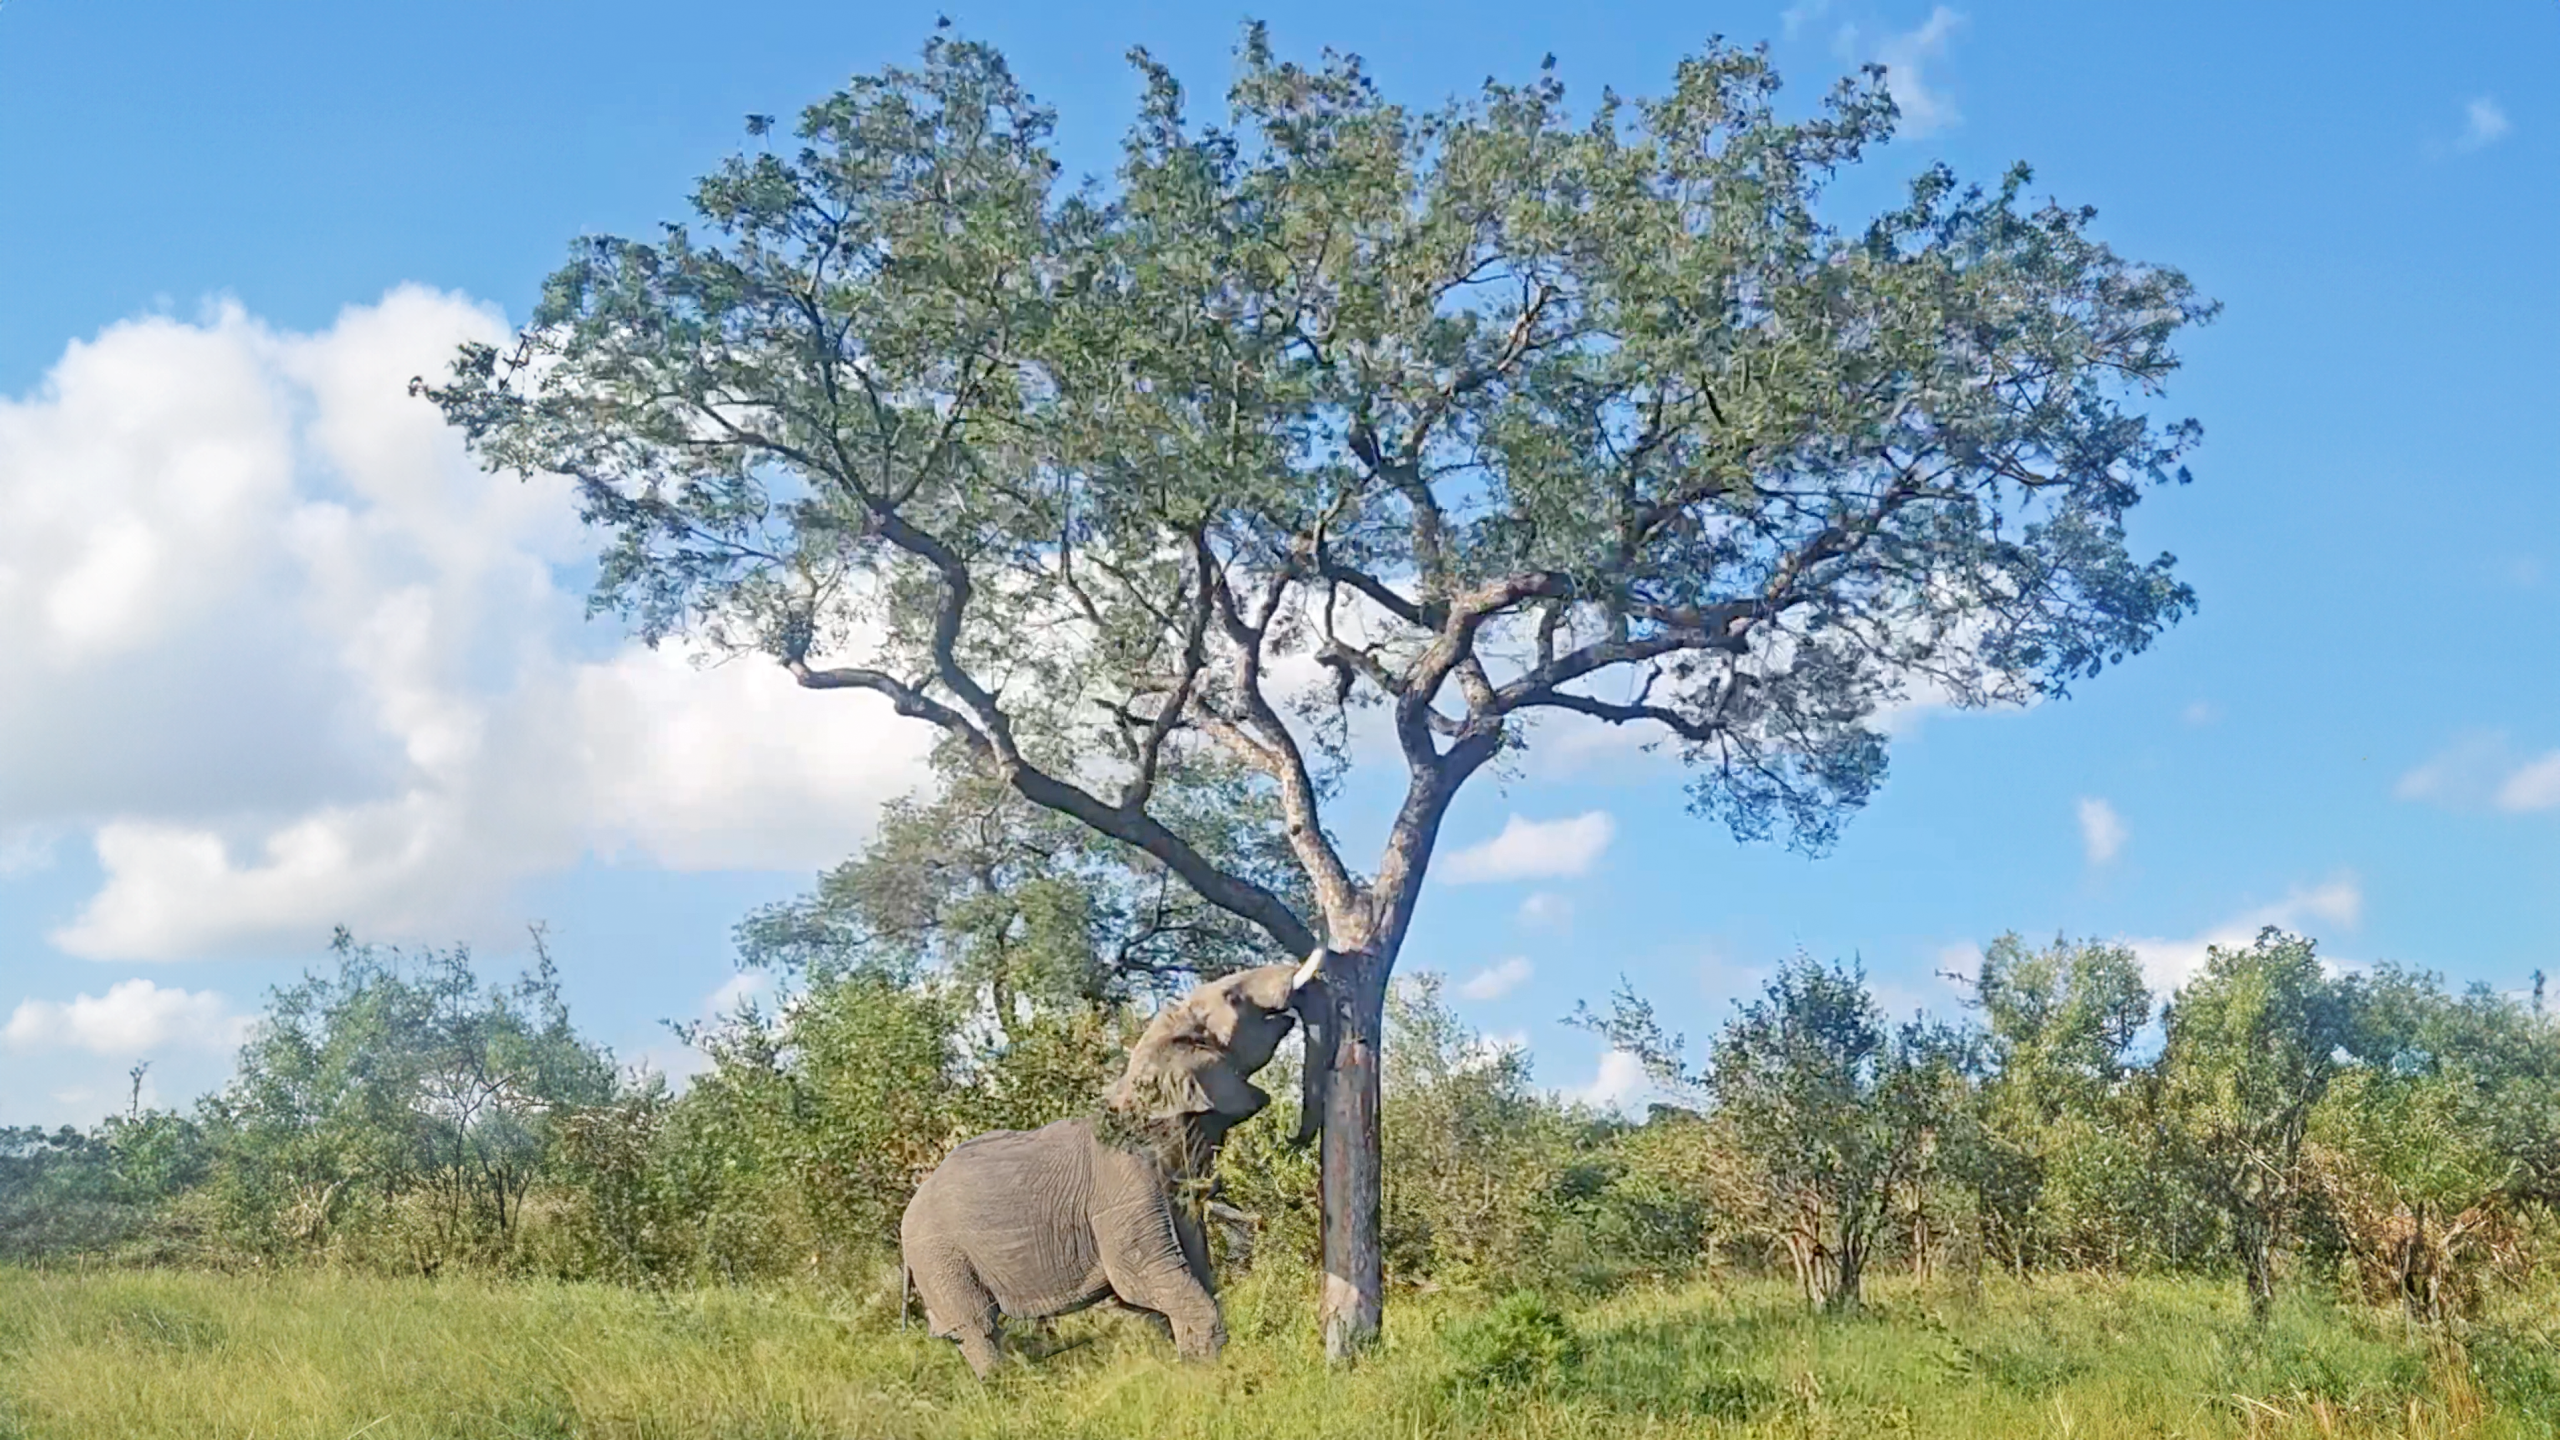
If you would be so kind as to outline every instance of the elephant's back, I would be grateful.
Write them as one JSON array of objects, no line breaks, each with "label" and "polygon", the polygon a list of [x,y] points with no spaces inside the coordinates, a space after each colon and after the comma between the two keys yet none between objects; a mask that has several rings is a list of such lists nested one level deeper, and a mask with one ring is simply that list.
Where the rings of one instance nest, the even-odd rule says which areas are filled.
[{"label": "elephant's back", "polygon": [[957,1145],[919,1187],[902,1220],[902,1242],[912,1254],[920,1246],[957,1248],[1006,1313],[1023,1317],[1052,1314],[1088,1304],[1107,1291],[1092,1228],[1094,1134],[1088,1122],[1070,1119],[1030,1131],[993,1131]]}]

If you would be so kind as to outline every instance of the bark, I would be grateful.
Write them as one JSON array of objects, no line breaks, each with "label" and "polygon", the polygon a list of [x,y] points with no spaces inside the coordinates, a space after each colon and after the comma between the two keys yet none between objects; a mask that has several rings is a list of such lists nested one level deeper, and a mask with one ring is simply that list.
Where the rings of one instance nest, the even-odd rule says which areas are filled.
[{"label": "bark", "polygon": [[1318,1317],[1328,1360],[1347,1361],[1374,1343],[1381,1330],[1383,1302],[1383,1255],[1380,1232],[1382,1185],[1380,1114],[1381,1045],[1388,962],[1373,953],[1357,952],[1337,958],[1344,964],[1334,991],[1340,1008],[1320,1153],[1323,1277]]},{"label": "bark", "polygon": [[1798,1288],[1809,1308],[1821,1308],[1825,1291],[1825,1255],[1819,1239],[1802,1231],[1792,1230],[1782,1237]]},{"label": "bark", "polygon": [[1831,1313],[1844,1314],[1858,1310],[1863,1302],[1862,1284],[1865,1244],[1862,1238],[1844,1237],[1844,1242],[1834,1258],[1824,1308]]},{"label": "bark", "polygon": [[2244,1279],[2253,1320],[2263,1322],[2271,1313],[2274,1297],[2273,1219],[2255,1210],[2244,1210],[2236,1219],[2234,1239],[2244,1271]]}]

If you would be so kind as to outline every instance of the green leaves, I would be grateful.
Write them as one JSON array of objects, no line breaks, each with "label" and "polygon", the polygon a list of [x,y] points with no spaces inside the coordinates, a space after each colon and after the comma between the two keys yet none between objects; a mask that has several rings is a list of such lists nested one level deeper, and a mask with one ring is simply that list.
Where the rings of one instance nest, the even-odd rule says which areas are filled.
[{"label": "green leaves", "polygon": [[1717,1122],[1727,1127],[1758,1173],[1761,1205],[1793,1257],[1808,1299],[1829,1308],[1853,1308],[1859,1303],[1860,1267],[1890,1214],[1898,1190],[1909,1187],[1915,1200],[1941,1137],[1964,1114],[1967,1046],[1957,1032],[1918,1019],[1890,1027],[1867,991],[1862,972],[1798,957],[1783,963],[1759,999],[1744,1004],[1715,1042],[1705,1080]]},{"label": "green leaves", "polygon": [[483,986],[464,950],[406,952],[360,944],[342,930],[333,948],[337,973],[311,976],[274,992],[225,1090],[206,1103],[214,1193],[237,1242],[259,1251],[317,1250],[334,1244],[343,1221],[423,1270],[506,1248],[526,1194],[548,1161],[553,1127],[559,1116],[613,1099],[616,1087],[611,1059],[572,1030],[547,955],[512,987]]},{"label": "green leaves", "polygon": [[[1878,71],[1843,80],[1808,115],[1782,115],[1767,54],[1715,44],[1679,63],[1668,93],[1575,109],[1553,72],[1424,109],[1396,102],[1347,54],[1290,62],[1250,28],[1221,124],[1195,122],[1171,73],[1133,51],[1147,90],[1111,185],[1065,190],[1046,146],[1052,122],[989,47],[936,37],[918,67],[861,76],[801,114],[795,150],[756,148],[702,180],[688,225],[579,245],[513,353],[471,350],[433,395],[489,464],[569,476],[604,545],[595,600],[646,635],[774,656],[812,689],[865,688],[951,733],[969,763],[1040,805],[1135,848],[1294,952],[1315,934],[1300,905],[1209,856],[1191,818],[1158,807],[1157,776],[1214,755],[1245,770],[1337,939],[1395,947],[1450,795],[1548,711],[1663,729],[1695,767],[1694,805],[1741,835],[1824,848],[1885,773],[1880,713],[1920,687],[1963,706],[2049,696],[2141,650],[2194,604],[2168,557],[2135,559],[2123,523],[2147,486],[2176,476],[2198,432],[2143,412],[2176,364],[2173,339],[2214,310],[2177,271],[2123,259],[2093,235],[2091,212],[2029,202],[2022,167],[1988,190],[1928,170],[1899,207],[1848,230],[1825,219],[1828,179],[1890,138],[1893,108]],[[1319,812],[1348,763],[1348,717],[1364,704],[1391,711],[1411,797],[1370,872],[1343,862]]]}]

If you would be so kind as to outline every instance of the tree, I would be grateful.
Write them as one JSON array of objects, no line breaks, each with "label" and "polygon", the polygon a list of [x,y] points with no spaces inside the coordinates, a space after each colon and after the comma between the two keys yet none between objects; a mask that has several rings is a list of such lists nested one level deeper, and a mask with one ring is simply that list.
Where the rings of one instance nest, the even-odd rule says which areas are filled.
[{"label": "tree", "polygon": [[1889,1218],[1896,1193],[1924,1183],[1940,1132],[1958,1117],[1962,1103],[1962,1041],[1950,1030],[1915,1019],[1897,1028],[1887,1024],[1856,970],[1824,966],[1800,956],[1782,965],[1760,999],[1745,1005],[1717,1039],[1703,1080],[1718,1115],[1756,1167],[1757,1178],[1808,1302],[1828,1311],[1850,1310],[1861,1304],[1863,1266]]},{"label": "tree", "polygon": [[2126,1114],[2137,1070],[2128,1053],[2153,1011],[2136,956],[2124,946],[2057,941],[2034,951],[2010,933],[1988,946],[1973,984],[1973,1004],[1982,1017],[1988,1076],[1981,1090],[1983,1147],[1975,1160],[1975,1182],[1987,1245],[2022,1270],[2042,1262],[2044,1247],[2057,1245],[2071,1264],[2116,1260],[2116,1255],[2092,1253],[2091,1240],[2119,1241],[2132,1227],[2114,1223],[2131,1213],[2121,1190],[2147,1168]]},{"label": "tree", "polygon": [[2273,1304],[2275,1257],[2286,1219],[2302,1185],[2301,1152],[2313,1112],[2342,1066],[2353,1032],[2355,989],[2325,976],[2312,942],[2269,926],[2246,949],[2212,947],[2203,972],[2177,993],[2166,1012],[2163,1060],[2167,1106],[2189,1167],[2223,1212],[2254,1316],[2264,1319]]},{"label": "tree", "polygon": [[510,987],[483,986],[464,948],[407,952],[359,943],[342,928],[332,942],[337,971],[274,990],[225,1090],[205,1104],[217,1183],[235,1220],[263,1247],[324,1243],[350,1208],[381,1214],[405,1205],[420,1223],[410,1238],[410,1261],[429,1272],[481,1242],[506,1243],[546,1157],[554,1124],[563,1114],[613,1099],[616,1078],[609,1054],[577,1035],[558,991],[557,974],[536,928],[536,965]]},{"label": "tree", "polygon": [[2560,1052],[2529,1009],[2479,986],[2460,996],[2447,994],[2439,976],[2388,965],[2377,968],[2359,988],[2349,1067],[2335,1079],[2314,1111],[2304,1147],[2311,1181],[2328,1205],[2370,1299],[2401,1304],[2410,1318],[2432,1322],[2477,1305],[2479,1272],[2501,1243],[2512,1240],[2515,1212],[2538,1198],[2537,1158],[2549,1151],[2560,1083]]},{"label": "tree", "polygon": [[[605,546],[594,600],[649,638],[772,658],[813,692],[859,691],[941,729],[974,766],[1029,801],[1140,851],[1292,956],[1329,945],[1342,1015],[1321,1158],[1327,1350],[1341,1356],[1375,1335],[1380,1313],[1378,1082],[1384,999],[1450,804],[1467,781],[1555,713],[1657,729],[1696,769],[1693,804],[1737,833],[1822,848],[1884,773],[1879,711],[1920,687],[1961,706],[2048,696],[2139,650],[2192,605],[2168,558],[2133,560],[2121,524],[2147,483],[2180,478],[2193,424],[2153,425],[2137,407],[2175,369],[2174,334],[2211,312],[2177,271],[2127,262],[2089,234],[2091,211],[2029,204],[2023,167],[1986,192],[1929,168],[1899,206],[1848,232],[1819,218],[1826,179],[1890,137],[1895,111],[1878,69],[1835,87],[1809,119],[1782,118],[1766,56],[1716,45],[1680,63],[1669,95],[1572,114],[1552,75],[1425,111],[1387,101],[1351,56],[1288,64],[1250,28],[1224,127],[1194,126],[1173,75],[1134,51],[1147,90],[1113,189],[1059,187],[1051,121],[987,46],[935,39],[920,67],[860,76],[801,115],[798,148],[742,154],[700,183],[694,228],[581,241],[513,345],[467,347],[434,399],[491,467],[566,475]],[[1249,770],[1309,896],[1302,904],[1218,861],[1168,795],[1211,764]],[[1392,731],[1401,801],[1362,870],[1327,823],[1327,803],[1352,766],[1351,722],[1373,714]]]}]

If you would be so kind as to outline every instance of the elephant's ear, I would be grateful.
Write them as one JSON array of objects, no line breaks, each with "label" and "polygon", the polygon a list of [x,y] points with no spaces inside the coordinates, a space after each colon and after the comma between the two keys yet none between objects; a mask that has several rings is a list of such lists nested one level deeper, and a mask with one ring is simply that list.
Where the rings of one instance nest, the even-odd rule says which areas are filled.
[{"label": "elephant's ear", "polygon": [[1176,1119],[1212,1113],[1240,1120],[1259,1112],[1268,1102],[1268,1096],[1237,1074],[1218,1057],[1183,1046],[1163,1058],[1169,1062],[1150,1066],[1125,1078],[1128,1096],[1143,1113],[1157,1118]]}]

